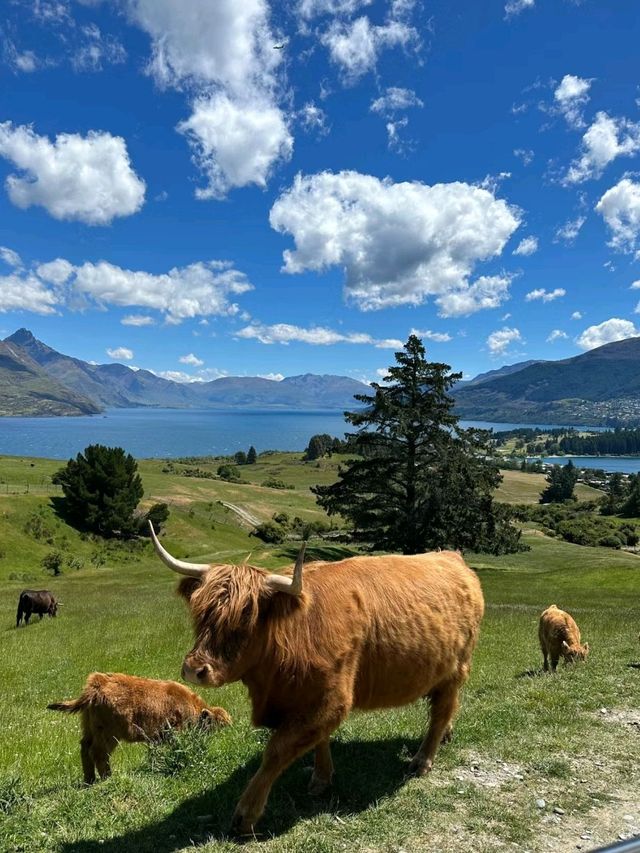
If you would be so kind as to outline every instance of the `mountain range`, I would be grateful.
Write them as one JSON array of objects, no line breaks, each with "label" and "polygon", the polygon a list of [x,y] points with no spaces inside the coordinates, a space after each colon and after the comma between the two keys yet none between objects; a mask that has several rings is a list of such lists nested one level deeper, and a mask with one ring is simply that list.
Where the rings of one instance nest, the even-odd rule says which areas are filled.
[{"label": "mountain range", "polygon": [[147,370],[135,370],[118,363],[96,365],[58,352],[39,340],[29,330],[22,328],[0,343],[0,416],[91,415],[107,408],[152,407],[175,408],[268,408],[281,410],[344,409],[353,407],[353,395],[366,390],[362,383],[345,376],[304,374],[277,381],[256,377],[224,377],[207,382],[180,383],[162,378]]}]

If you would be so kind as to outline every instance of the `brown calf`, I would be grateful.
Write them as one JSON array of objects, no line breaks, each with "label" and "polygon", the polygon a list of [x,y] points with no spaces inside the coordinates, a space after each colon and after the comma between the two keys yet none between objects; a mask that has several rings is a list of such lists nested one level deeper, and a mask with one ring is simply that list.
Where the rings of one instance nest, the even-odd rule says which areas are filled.
[{"label": "brown calf", "polygon": [[544,659],[544,670],[548,672],[549,666],[548,659],[551,658],[551,668],[554,673],[561,655],[567,663],[578,661],[584,661],[589,651],[589,643],[582,645],[580,641],[580,631],[575,621],[570,614],[560,609],[554,604],[549,607],[541,614],[539,622],[539,639]]},{"label": "brown calf", "polygon": [[48,709],[71,713],[82,712],[81,756],[85,783],[91,784],[96,780],[96,771],[103,779],[111,775],[110,756],[120,741],[137,742],[158,739],[170,728],[180,728],[186,724],[197,723],[206,727],[231,724],[231,718],[223,708],[208,707],[199,696],[184,686],[174,681],[162,681],[122,674],[93,672],[88,676],[83,692],[76,700],[49,704]]}]

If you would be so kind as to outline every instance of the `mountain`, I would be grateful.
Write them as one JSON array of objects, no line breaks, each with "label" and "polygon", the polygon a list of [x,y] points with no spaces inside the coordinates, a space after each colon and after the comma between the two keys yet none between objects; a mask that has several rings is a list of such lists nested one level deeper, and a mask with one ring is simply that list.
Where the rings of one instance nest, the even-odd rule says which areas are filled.
[{"label": "mountain", "polygon": [[506,376],[520,371],[530,366],[542,362],[539,360],[530,360],[510,365],[506,365],[500,368],[479,374],[470,380],[464,380],[458,383],[454,389],[454,394],[461,388],[475,386],[502,376]]},{"label": "mountain", "polygon": [[19,347],[7,341],[0,341],[0,416],[40,416],[81,415],[94,414],[100,411],[100,406],[85,396],[77,394],[56,381]]},{"label": "mountain", "polygon": [[[96,365],[62,354],[40,341],[28,330],[22,328],[6,339],[4,343],[23,355],[33,366],[55,381],[56,386],[68,389],[69,394],[95,402],[94,412],[101,407],[226,408],[263,408],[289,410],[330,409],[344,409],[353,407],[353,394],[362,393],[366,386],[348,377],[340,376],[307,374],[285,378],[281,382],[257,377],[224,377],[207,382],[179,383],[162,378],[146,370],[135,370],[118,363]],[[0,400],[4,395],[4,383],[0,380]]]},{"label": "mountain", "polygon": [[600,424],[640,422],[640,338],[630,338],[625,340],[607,344],[575,357],[559,361],[547,361],[537,362],[517,371],[463,387],[455,394],[457,414],[464,418],[497,421]]}]

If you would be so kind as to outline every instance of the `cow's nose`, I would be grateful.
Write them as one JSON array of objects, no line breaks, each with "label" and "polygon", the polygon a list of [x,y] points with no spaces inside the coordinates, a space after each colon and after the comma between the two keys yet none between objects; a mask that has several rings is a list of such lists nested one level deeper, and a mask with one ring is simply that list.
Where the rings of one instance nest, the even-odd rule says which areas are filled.
[{"label": "cow's nose", "polygon": [[196,670],[196,677],[200,680],[204,680],[207,676],[208,672],[210,668],[206,664]]}]

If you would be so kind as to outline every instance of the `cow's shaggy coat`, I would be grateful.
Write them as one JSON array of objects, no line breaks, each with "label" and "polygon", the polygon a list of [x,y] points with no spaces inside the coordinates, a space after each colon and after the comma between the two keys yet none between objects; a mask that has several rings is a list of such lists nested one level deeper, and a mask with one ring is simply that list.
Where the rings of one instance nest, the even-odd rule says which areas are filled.
[{"label": "cow's shaggy coat", "polygon": [[177,682],[156,680],[117,673],[94,672],[89,675],[82,693],[77,699],[48,705],[48,709],[82,714],[81,758],[85,783],[92,784],[96,778],[96,771],[103,779],[111,774],[110,756],[120,741],[136,742],[160,739],[169,729],[178,729],[187,724],[200,724],[206,727],[230,724],[231,718],[223,708],[207,706],[197,694]]},{"label": "cow's shaggy coat", "polygon": [[560,609],[554,604],[547,608],[540,616],[538,634],[544,661],[544,670],[548,672],[550,659],[552,672],[556,670],[560,657],[563,657],[566,663],[578,661],[584,661],[589,651],[589,644],[581,644],[580,630],[572,616],[568,613]]},{"label": "cow's shaggy coat", "polygon": [[[466,681],[485,606],[479,580],[457,552],[440,552],[411,556],[356,557],[332,563],[311,563],[305,566],[302,592],[292,579],[296,594],[286,594],[287,577],[277,577],[278,588],[267,571],[247,565],[192,567],[192,576],[182,580],[178,589],[189,602],[196,635],[195,645],[183,663],[183,678],[212,687],[239,680],[247,686],[251,698],[253,724],[274,729],[264,753],[262,764],[240,799],[234,818],[234,830],[248,834],[262,814],[273,782],[297,758],[313,748],[316,760],[309,791],[319,794],[330,784],[333,772],[329,738],[352,709],[386,708],[408,704],[425,695],[430,698],[431,718],[428,731],[408,770],[416,775],[430,771],[439,742],[450,737],[461,685]],[[174,569],[183,573],[187,564],[175,562],[153,538],[160,557]]]}]

